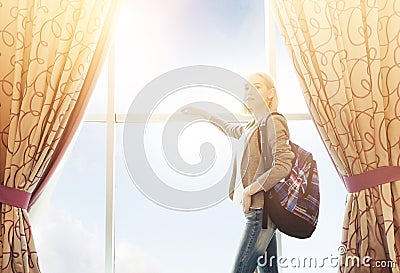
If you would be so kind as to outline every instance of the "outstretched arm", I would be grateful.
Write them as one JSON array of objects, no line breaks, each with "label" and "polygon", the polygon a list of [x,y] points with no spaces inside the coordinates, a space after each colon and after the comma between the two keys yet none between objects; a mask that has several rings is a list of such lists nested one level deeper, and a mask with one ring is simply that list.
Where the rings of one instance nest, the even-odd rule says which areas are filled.
[{"label": "outstretched arm", "polygon": [[243,132],[244,126],[239,124],[233,124],[226,121],[216,115],[212,115],[212,114],[204,110],[194,107],[187,107],[182,110],[183,113],[195,115],[199,115],[209,121],[225,134],[231,137],[238,139],[240,138]]},{"label": "outstretched arm", "polygon": [[209,120],[219,129],[224,133],[229,136],[238,139],[240,138],[243,132],[244,128],[244,126],[239,124],[233,124],[226,121],[215,115],[211,115]]}]

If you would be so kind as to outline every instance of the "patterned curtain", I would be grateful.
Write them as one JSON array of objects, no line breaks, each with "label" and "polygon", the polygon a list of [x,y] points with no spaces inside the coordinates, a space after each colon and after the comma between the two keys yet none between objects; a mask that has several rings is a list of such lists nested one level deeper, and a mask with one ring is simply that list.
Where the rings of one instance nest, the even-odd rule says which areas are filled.
[{"label": "patterned curtain", "polygon": [[0,257],[0,272],[40,272],[27,209],[39,195],[46,183],[68,144],[78,125],[109,47],[109,35],[112,28],[112,20],[117,6],[115,0],[70,0],[48,1],[32,0],[0,1],[0,200],[1,204]]},{"label": "patterned curtain", "polygon": [[[365,173],[369,174],[380,167],[400,166],[400,1],[396,0],[362,1],[358,0],[341,1],[337,0],[273,0],[276,19],[289,51],[301,83],[304,95],[313,119],[339,173],[343,177],[352,177]],[[381,182],[393,182],[361,189],[348,195],[341,243],[346,247],[347,251],[342,257],[339,272],[399,272],[400,258],[400,181],[389,180]],[[377,261],[397,261],[397,267],[392,269],[388,266],[381,268]],[[370,267],[362,265],[363,259],[369,255],[372,261],[365,260]],[[351,258],[359,257],[360,265],[352,264]],[[379,182],[380,176],[373,177]]]}]

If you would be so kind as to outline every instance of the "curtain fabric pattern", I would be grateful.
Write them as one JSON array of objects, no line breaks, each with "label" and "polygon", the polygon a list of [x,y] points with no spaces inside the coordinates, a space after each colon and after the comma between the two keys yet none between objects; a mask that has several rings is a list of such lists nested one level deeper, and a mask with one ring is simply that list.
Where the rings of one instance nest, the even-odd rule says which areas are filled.
[{"label": "curtain fabric pattern", "polygon": [[[0,183],[5,186],[32,193],[49,172],[49,167],[54,168],[50,163],[54,161],[54,152],[60,150],[60,146],[67,146],[67,142],[60,143],[68,128],[72,128],[70,123],[78,120],[76,113],[82,114],[84,108],[91,91],[87,82],[93,82],[96,77],[91,70],[98,71],[92,64],[101,65],[101,61],[93,58],[104,58],[98,52],[100,47],[100,53],[105,51],[105,44],[100,44],[103,29],[109,29],[110,11],[114,11],[115,3],[111,0],[46,1],[34,0],[20,1],[0,1]],[[0,272],[40,272],[39,266],[27,210],[2,203],[1,207],[0,254]],[[69,130],[68,134],[74,133]]]},{"label": "curtain fabric pattern", "polygon": [[[362,1],[352,0],[341,1],[337,0],[273,0],[276,19],[296,69],[310,113],[340,175],[350,176],[366,172],[384,166],[400,166],[400,1],[396,0]],[[347,249],[347,253],[342,255],[339,272],[399,272],[400,258],[400,181],[389,183],[357,192],[348,195],[342,234],[342,243]],[[349,257],[359,257],[361,264],[365,256],[372,256],[371,267],[352,265]],[[378,268],[373,266],[377,260],[397,261],[397,268]]]}]

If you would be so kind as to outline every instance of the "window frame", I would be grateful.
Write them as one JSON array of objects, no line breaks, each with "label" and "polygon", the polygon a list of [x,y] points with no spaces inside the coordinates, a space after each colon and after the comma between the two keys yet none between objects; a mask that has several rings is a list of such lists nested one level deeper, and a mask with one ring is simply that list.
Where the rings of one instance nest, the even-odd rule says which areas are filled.
[{"label": "window frame", "polygon": [[[105,231],[105,273],[115,273],[115,183],[116,185],[115,176],[116,130],[117,123],[138,122],[143,121],[140,116],[115,113],[115,43],[115,39],[112,43],[109,53],[107,57],[108,61],[108,70],[107,105],[105,114],[86,114],[82,122],[93,122],[106,123],[106,141],[107,145],[106,150],[106,195],[105,204],[106,208]],[[270,1],[264,0],[264,14],[268,14],[265,18],[265,43],[268,61],[268,66],[266,69],[275,81],[276,77],[276,36],[273,14],[273,7]],[[309,113],[293,113],[287,114],[283,113],[288,120],[311,120]],[[278,255],[282,254],[280,233],[277,231],[278,247]],[[240,122],[244,122],[248,121],[249,117],[242,114],[236,114]],[[167,120],[168,114],[158,116],[157,121]]]}]

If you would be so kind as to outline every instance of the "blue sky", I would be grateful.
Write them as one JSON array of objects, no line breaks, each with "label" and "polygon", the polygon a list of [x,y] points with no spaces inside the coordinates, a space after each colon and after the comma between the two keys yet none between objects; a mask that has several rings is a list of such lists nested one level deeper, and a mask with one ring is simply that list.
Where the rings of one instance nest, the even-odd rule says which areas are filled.
[{"label": "blue sky", "polygon": [[[116,50],[116,112],[125,114],[136,93],[149,81],[160,74],[177,67],[194,64],[209,64],[223,67],[245,76],[256,71],[266,71],[264,15],[263,0],[211,0],[127,1],[127,6],[123,9],[118,30]],[[122,137],[123,125],[117,125],[116,174],[116,247],[117,273],[223,273],[228,272],[231,267],[244,223],[243,213],[228,200],[206,210],[187,213],[168,210],[153,203],[141,194],[130,179],[125,166],[122,149]],[[79,135],[48,201],[49,206],[34,223],[42,272],[103,272],[104,268],[105,169],[106,155],[105,125],[98,123],[84,123]],[[313,152],[319,165],[321,185],[321,213],[319,225],[313,238],[308,240],[299,240],[283,237],[283,254],[289,257],[301,255],[324,256],[335,255],[339,246],[344,207],[345,191],[311,121],[291,121],[289,125],[293,140]],[[277,34],[277,88],[283,113],[306,111],[297,80],[281,38]],[[87,112],[92,113],[105,113],[107,81],[103,72]],[[334,268],[288,269],[282,272],[337,272]],[[219,155],[218,160],[227,160],[223,155]],[[207,130],[198,134],[208,134]],[[218,142],[214,145],[225,145]],[[61,264],[64,271],[59,270]]]}]

